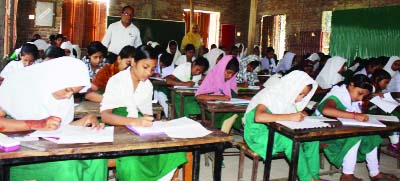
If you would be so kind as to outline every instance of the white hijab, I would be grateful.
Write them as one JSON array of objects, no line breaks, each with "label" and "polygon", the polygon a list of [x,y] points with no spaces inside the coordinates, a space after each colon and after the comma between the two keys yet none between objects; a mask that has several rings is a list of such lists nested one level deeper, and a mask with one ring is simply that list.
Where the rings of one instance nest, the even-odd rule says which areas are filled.
[{"label": "white hijab", "polygon": [[209,64],[209,69],[207,70],[210,70],[216,65],[218,57],[222,54],[224,57],[225,55],[225,51],[222,50],[217,48],[215,48],[211,50],[205,55],[203,56],[208,60]]},{"label": "white hijab", "polygon": [[294,58],[296,54],[291,52],[287,52],[277,66],[276,72],[280,72],[281,71],[285,72],[291,69],[293,61]]},{"label": "white hijab", "polygon": [[45,40],[39,39],[37,41],[36,39],[33,43],[37,48],[39,50],[44,50],[42,51],[48,50],[46,49],[50,46]]},{"label": "white hijab", "polygon": [[179,47],[177,42],[174,40],[170,40],[167,45],[166,51],[172,55],[171,52],[170,48],[169,46],[170,42],[175,42],[177,45],[177,49],[175,55],[174,54],[172,65],[174,65],[177,59],[181,56],[181,52],[179,51]]},{"label": "white hijab", "polygon": [[384,67],[383,69],[385,70],[393,77],[397,72],[395,71],[391,68],[393,63],[397,60],[400,60],[400,58],[397,56],[392,56]]},{"label": "white hijab", "polygon": [[75,57],[73,54],[73,46],[70,41],[65,41],[67,42],[63,42],[60,47],[62,49],[69,49],[70,51],[70,57]]},{"label": "white hijab", "polygon": [[240,51],[238,56],[240,60],[241,59],[242,59],[246,57],[247,53],[247,48],[245,48],[243,43],[236,43],[235,45],[238,49],[240,46],[241,45],[243,47],[241,53]]},{"label": "white hijab", "polygon": [[317,81],[319,86],[323,89],[327,89],[331,88],[331,87],[344,79],[342,75],[337,72],[343,67],[347,60],[339,56],[335,56],[329,59],[328,59],[321,71],[316,78],[316,82]]},{"label": "white hijab", "polygon": [[267,88],[271,87],[279,83],[280,79],[282,78],[282,74],[278,73],[271,75],[268,79],[263,85],[266,89]]},{"label": "white hijab", "polygon": [[[303,110],[311,98],[318,87],[316,82],[308,75],[302,71],[295,70],[281,78],[281,80],[276,84],[270,87],[265,88],[255,95],[247,108],[246,113],[252,111],[257,105],[262,104],[266,106],[273,114],[281,114],[294,113]],[[311,91],[299,102],[295,103],[296,98],[307,85],[312,85]]]},{"label": "white hijab", "polygon": [[89,74],[86,65],[80,60],[70,57],[61,57],[56,59],[27,67],[17,72],[7,79],[5,79],[0,89],[0,107],[8,114],[15,119],[20,120],[37,120],[46,118],[50,116],[56,116],[61,118],[63,124],[67,124],[73,120],[74,107],[73,102],[73,98],[57,100],[51,95],[56,91],[71,87],[84,86],[88,87],[90,84]]}]

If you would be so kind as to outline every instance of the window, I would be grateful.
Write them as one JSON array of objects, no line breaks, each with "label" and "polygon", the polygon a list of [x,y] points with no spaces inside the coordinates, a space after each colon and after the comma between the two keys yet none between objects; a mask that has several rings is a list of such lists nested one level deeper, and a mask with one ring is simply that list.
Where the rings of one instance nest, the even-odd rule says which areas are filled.
[{"label": "window", "polygon": [[276,55],[277,53],[277,58],[280,59],[283,57],[285,49],[286,25],[286,15],[277,15],[269,16],[271,15],[267,15],[262,17],[261,24],[262,24],[261,29],[261,41],[262,52],[265,52],[267,47],[268,47],[272,46],[275,50]]},{"label": "window", "polygon": [[332,11],[323,11],[322,16],[322,46],[321,51],[325,54],[329,54],[329,47],[330,39],[331,29]]}]

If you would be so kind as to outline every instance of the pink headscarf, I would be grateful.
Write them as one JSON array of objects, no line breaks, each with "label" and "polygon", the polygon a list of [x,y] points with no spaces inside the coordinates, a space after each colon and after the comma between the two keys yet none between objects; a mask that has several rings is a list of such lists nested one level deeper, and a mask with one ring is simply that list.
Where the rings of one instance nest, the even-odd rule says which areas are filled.
[{"label": "pink headscarf", "polygon": [[231,90],[232,90],[237,93],[237,91],[236,72],[229,80],[225,81],[224,74],[226,67],[229,62],[233,57],[231,55],[227,55],[222,58],[209,72],[202,83],[201,84],[195,95],[197,96],[198,95],[212,93],[216,95],[221,95],[223,94],[228,96],[231,97]]}]

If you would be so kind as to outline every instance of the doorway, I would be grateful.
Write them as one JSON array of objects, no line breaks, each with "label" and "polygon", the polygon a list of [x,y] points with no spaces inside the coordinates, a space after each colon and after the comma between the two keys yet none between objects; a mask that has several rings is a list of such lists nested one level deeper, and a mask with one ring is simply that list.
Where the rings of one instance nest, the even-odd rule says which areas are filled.
[{"label": "doorway", "polygon": [[283,56],[285,51],[286,23],[286,15],[266,15],[262,17],[261,22],[261,41],[262,52],[266,52],[267,47],[273,47],[275,50],[275,55],[276,53],[278,59],[282,59]]}]

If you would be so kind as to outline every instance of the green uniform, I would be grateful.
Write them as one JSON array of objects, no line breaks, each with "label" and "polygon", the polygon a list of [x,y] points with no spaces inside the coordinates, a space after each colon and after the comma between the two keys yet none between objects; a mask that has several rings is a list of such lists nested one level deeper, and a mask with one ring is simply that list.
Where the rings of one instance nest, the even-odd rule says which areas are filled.
[{"label": "green uniform", "polygon": [[[329,161],[337,167],[341,167],[345,156],[350,149],[361,140],[361,142],[358,150],[357,159],[358,162],[365,161],[366,157],[366,154],[370,152],[381,144],[382,140],[379,135],[373,135],[371,136],[360,136],[333,140],[329,140],[324,142],[328,145],[324,150],[325,153]],[[319,104],[318,108],[317,108],[320,113],[327,102],[329,100],[333,100],[336,104],[336,108],[343,111],[346,111],[346,107],[342,103],[338,97],[332,95]]]},{"label": "green uniform", "polygon": [[[301,144],[299,152],[298,167],[297,173],[300,181],[308,181],[312,179],[319,179],[320,158],[319,157],[319,141],[313,141],[311,142],[305,142]],[[244,138],[247,144],[252,150],[258,154],[265,160],[266,158],[266,154],[268,135],[269,130],[265,124],[256,123],[254,120],[256,111],[256,107],[245,115],[246,123],[244,127]],[[289,160],[291,160],[292,154],[292,150],[293,141],[285,136],[275,132],[274,139],[274,143],[272,153],[274,155],[280,152],[284,152],[284,153]],[[270,113],[269,109],[266,111]]]},{"label": "green uniform", "polygon": [[[241,128],[242,124],[242,119],[244,115],[244,113],[231,113],[227,112],[229,113],[215,113],[214,118],[215,118],[214,127],[217,128],[221,128],[225,120],[229,118],[235,114],[239,115],[233,124],[233,126],[234,128],[239,130]],[[237,96],[237,94],[233,91],[231,91],[232,98],[236,98]],[[208,120],[211,120],[211,114],[207,112],[206,116]]]},{"label": "green uniform", "polygon": [[[117,178],[121,181],[133,180],[144,181],[155,181],[161,178],[179,166],[187,162],[186,157],[186,153],[182,152],[178,152],[176,153],[168,153],[152,155],[150,154],[138,156],[131,156],[121,157],[116,160]],[[123,108],[119,108],[113,109],[113,113],[122,116],[127,116],[128,113],[125,107]]]},{"label": "green uniform", "polygon": [[195,97],[196,96],[185,96],[184,99],[184,115],[181,115],[180,111],[181,107],[181,103],[180,101],[181,99],[179,95],[175,94],[175,105],[176,117],[178,118],[182,117],[201,113],[200,107]]}]

